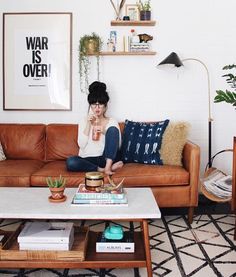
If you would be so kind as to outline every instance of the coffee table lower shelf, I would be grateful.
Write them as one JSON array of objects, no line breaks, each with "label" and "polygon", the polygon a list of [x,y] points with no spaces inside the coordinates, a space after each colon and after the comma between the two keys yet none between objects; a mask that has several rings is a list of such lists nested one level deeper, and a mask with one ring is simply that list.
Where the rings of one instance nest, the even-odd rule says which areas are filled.
[{"label": "coffee table lower shelf", "polygon": [[85,260],[81,261],[75,260],[66,260],[66,256],[64,260],[26,260],[0,260],[0,268],[63,268],[118,268],[147,267],[146,258],[143,237],[143,232],[134,232],[135,249],[135,253],[96,253],[96,243],[98,232],[90,231],[89,232],[87,248],[85,256]]}]

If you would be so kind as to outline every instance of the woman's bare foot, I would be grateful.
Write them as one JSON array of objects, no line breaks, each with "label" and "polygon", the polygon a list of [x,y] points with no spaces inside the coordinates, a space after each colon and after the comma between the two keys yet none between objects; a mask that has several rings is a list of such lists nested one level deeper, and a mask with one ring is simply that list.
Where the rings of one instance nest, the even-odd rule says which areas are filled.
[{"label": "woman's bare foot", "polygon": [[98,173],[99,172],[105,173],[107,175],[112,175],[115,173],[109,168],[104,168],[98,167],[97,171],[98,169]]},{"label": "woman's bare foot", "polygon": [[115,171],[123,167],[124,163],[121,161],[117,161],[119,162],[114,163],[111,168],[112,171]]},{"label": "woman's bare foot", "polygon": [[113,171],[109,169],[105,169],[104,173],[109,176],[114,174],[116,172],[113,172]]}]

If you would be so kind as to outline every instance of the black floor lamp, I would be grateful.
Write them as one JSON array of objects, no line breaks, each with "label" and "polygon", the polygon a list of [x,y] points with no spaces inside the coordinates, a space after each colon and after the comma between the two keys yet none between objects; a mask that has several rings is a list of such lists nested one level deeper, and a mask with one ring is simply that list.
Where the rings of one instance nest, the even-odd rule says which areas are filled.
[{"label": "black floor lamp", "polygon": [[208,167],[210,168],[212,165],[211,153],[212,151],[211,147],[212,145],[212,122],[213,120],[211,116],[211,107],[210,88],[210,83],[209,72],[207,66],[201,60],[194,58],[188,58],[181,60],[175,52],[172,52],[171,54],[160,63],[159,62],[158,66],[163,65],[172,64],[177,67],[183,66],[185,61],[195,61],[200,63],[205,69],[207,74],[208,92]]}]

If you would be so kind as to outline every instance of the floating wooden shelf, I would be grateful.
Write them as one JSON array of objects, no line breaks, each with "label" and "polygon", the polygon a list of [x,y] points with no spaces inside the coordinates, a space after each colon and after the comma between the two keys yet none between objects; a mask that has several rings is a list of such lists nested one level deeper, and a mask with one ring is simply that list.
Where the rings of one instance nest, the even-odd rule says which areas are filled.
[{"label": "floating wooden shelf", "polygon": [[111,26],[154,26],[156,25],[156,21],[151,20],[145,21],[121,21],[123,20],[119,21],[114,20],[112,21],[111,22]]},{"label": "floating wooden shelf", "polygon": [[[117,51],[115,52],[101,52],[100,51],[99,56],[139,56],[152,55],[156,55],[156,52],[152,51],[140,52],[129,52]],[[96,54],[89,54],[89,56],[96,56]]]}]

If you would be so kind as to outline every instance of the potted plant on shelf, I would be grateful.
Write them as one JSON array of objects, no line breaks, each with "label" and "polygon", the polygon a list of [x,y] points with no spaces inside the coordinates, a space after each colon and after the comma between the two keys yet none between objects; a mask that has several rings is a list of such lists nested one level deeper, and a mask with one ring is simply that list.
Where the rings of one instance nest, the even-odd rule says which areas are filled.
[{"label": "potted plant on shelf", "polygon": [[51,192],[51,196],[49,197],[49,201],[54,202],[62,202],[66,200],[66,196],[64,194],[65,187],[66,183],[66,179],[60,175],[60,177],[58,178],[47,177],[46,180],[46,182]]},{"label": "potted plant on shelf", "polygon": [[151,20],[151,7],[150,0],[146,0],[146,1],[139,0],[137,3],[140,15],[140,20],[142,21],[147,20]]},{"label": "potted plant on shelf", "polygon": [[[230,104],[236,107],[236,93],[228,90],[226,89],[225,91],[221,90],[217,90],[216,92],[217,94],[214,99],[214,103],[225,102]],[[236,90],[236,75],[235,75],[231,72],[228,74],[226,74],[221,77],[226,77],[226,81],[235,92]],[[236,68],[236,65],[234,64],[232,65],[227,65],[223,67],[223,70],[231,70],[234,68]]]},{"label": "potted plant on shelf", "polygon": [[102,40],[97,34],[93,32],[93,33],[89,35],[85,35],[80,38],[79,45],[79,65],[80,83],[81,91],[83,92],[87,92],[88,90],[89,82],[90,64],[90,55],[95,55],[97,60],[97,80],[99,80],[100,66],[100,57],[99,55],[101,51],[102,47]]}]

